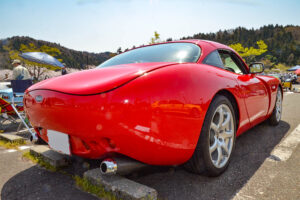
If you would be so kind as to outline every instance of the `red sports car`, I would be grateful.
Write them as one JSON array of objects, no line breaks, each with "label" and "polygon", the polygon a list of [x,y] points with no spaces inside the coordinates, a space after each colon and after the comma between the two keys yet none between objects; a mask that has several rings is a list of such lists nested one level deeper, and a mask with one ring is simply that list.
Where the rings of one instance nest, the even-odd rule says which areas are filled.
[{"label": "red sports car", "polygon": [[155,165],[177,165],[184,164],[191,171],[197,173],[205,172],[210,175],[215,176],[223,172],[227,167],[235,145],[236,137],[257,124],[268,119],[271,125],[277,125],[281,119],[282,105],[282,88],[279,80],[273,77],[257,75],[263,71],[263,65],[259,63],[254,63],[248,66],[236,52],[227,46],[215,42],[202,40],[184,40],[151,45],[138,48],[125,52],[110,59],[96,68],[46,80],[31,86],[27,91],[24,98],[25,109],[29,119],[35,129],[38,136],[48,143],[50,147],[63,153],[76,155],[87,158],[98,159],[112,158],[119,154],[146,164]]}]

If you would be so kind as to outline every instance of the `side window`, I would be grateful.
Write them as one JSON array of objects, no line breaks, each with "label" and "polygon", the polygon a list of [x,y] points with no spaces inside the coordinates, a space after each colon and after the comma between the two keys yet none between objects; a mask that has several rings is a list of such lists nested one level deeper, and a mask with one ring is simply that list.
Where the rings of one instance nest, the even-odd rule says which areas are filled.
[{"label": "side window", "polygon": [[242,70],[240,68],[233,59],[233,58],[228,52],[224,52],[220,51],[219,53],[221,58],[224,65],[224,69],[235,73],[242,74],[243,74]]},{"label": "side window", "polygon": [[218,52],[219,51],[214,51],[207,56],[206,57],[202,63],[205,64],[212,65],[220,68],[224,68],[224,66],[221,58]]}]

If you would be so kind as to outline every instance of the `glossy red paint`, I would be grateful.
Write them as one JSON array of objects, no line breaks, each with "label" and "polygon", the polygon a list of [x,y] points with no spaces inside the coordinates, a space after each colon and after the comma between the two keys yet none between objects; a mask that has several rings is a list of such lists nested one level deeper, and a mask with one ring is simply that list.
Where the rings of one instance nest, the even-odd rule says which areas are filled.
[{"label": "glossy red paint", "polygon": [[[277,90],[280,83],[276,78],[251,74],[237,74],[226,70],[201,63],[208,54],[217,49],[233,50],[222,44],[206,41],[191,40],[178,42],[191,42],[200,46],[202,53],[197,63],[160,63],[132,64],[85,71],[56,78],[35,85],[29,88],[24,98],[25,109],[30,121],[43,139],[47,142],[47,130],[51,129],[65,133],[70,136],[71,150],[73,154],[88,158],[103,158],[112,153],[122,154],[148,164],[159,165],[175,165],[184,163],[192,156],[198,140],[207,109],[215,95],[220,92],[226,92],[234,96],[238,109],[238,121],[237,136],[268,117],[274,108]],[[39,95],[43,96],[43,102],[36,102],[35,97]],[[245,66],[245,69],[248,73],[248,66],[242,61]]]},{"label": "glossy red paint", "polygon": [[[63,76],[57,77],[53,79],[49,79],[36,84],[32,86],[31,90],[35,90],[37,89],[41,90],[46,89],[46,90],[59,91],[67,94],[84,95],[99,94],[116,88],[142,75],[142,74],[156,69],[174,64],[175,63],[141,63],[137,64],[127,64],[125,68],[123,65],[114,66],[109,68],[87,70],[71,74],[73,76]],[[84,78],[81,77],[88,77],[88,81]]]}]

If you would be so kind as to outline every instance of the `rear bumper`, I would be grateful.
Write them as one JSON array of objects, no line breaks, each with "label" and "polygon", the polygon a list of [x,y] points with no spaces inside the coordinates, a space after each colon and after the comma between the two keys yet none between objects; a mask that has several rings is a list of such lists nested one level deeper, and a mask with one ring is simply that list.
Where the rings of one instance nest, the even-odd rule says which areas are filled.
[{"label": "rear bumper", "polygon": [[[47,130],[55,130],[69,135],[71,149],[71,153],[82,157],[91,158],[98,158],[108,153],[118,151],[110,139],[105,136],[107,132],[104,130],[109,128],[111,113],[108,111],[106,99],[106,95],[80,96],[65,94],[53,91],[41,90],[37,90],[25,94],[24,98],[25,110],[30,121],[38,134],[44,141],[48,142]],[[38,96],[42,97],[42,102],[38,102],[34,99]]]}]

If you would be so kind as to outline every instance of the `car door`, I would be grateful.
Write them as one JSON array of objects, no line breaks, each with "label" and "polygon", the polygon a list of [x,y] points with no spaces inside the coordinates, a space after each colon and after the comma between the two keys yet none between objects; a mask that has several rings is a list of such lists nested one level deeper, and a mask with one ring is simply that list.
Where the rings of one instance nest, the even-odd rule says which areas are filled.
[{"label": "car door", "polygon": [[269,100],[268,92],[266,87],[262,80],[258,78],[255,74],[249,74],[244,63],[234,52],[227,50],[218,50],[219,54],[221,58],[225,69],[234,73],[238,75],[237,80],[240,87],[241,93],[244,97],[245,103],[247,109],[249,120],[252,126],[256,125],[264,120],[268,112]]}]

